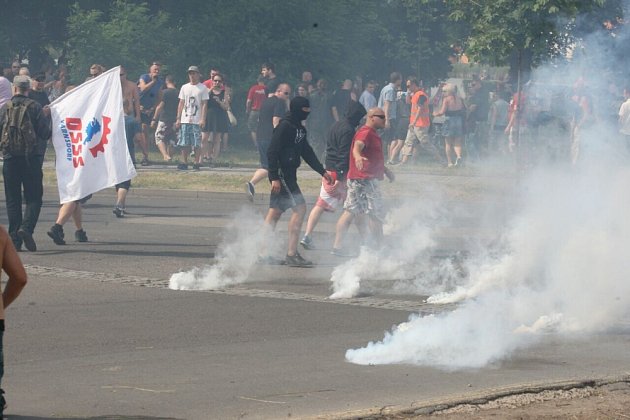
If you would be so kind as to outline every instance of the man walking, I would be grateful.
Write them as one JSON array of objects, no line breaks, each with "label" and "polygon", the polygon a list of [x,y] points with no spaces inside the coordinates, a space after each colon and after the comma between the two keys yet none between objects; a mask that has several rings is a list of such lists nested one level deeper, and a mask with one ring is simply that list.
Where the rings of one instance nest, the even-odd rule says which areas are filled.
[{"label": "man walking", "polygon": [[430,140],[429,135],[429,131],[431,123],[430,119],[429,98],[419,85],[418,80],[414,77],[410,77],[407,82],[408,93],[412,95],[410,99],[411,107],[411,112],[409,118],[409,124],[404,146],[402,150],[403,157],[402,164],[405,164],[411,156],[415,157],[417,150],[416,146],[418,145],[430,152],[436,161],[441,162],[442,160],[438,150]]},{"label": "man walking", "polygon": [[332,177],[325,170],[307,141],[305,128],[302,123],[308,116],[310,112],[310,105],[308,99],[303,97],[296,97],[291,100],[289,113],[282,119],[274,131],[268,153],[269,167],[269,178],[271,185],[270,207],[265,220],[266,226],[274,229],[280,217],[286,210],[291,209],[293,213],[289,222],[289,233],[288,248],[285,263],[290,266],[297,267],[309,267],[313,265],[310,261],[304,259],[297,251],[297,247],[302,224],[306,211],[305,200],[297,182],[297,170],[301,163],[302,158],[317,172],[321,174],[329,184],[333,183]]},{"label": "man walking", "polygon": [[[49,108],[43,108],[36,102],[27,97],[31,86],[31,79],[27,76],[15,76],[14,81],[14,87],[16,94],[0,110],[0,146],[4,158],[3,171],[6,205],[9,222],[9,234],[16,249],[20,250],[23,242],[27,250],[34,252],[37,248],[32,235],[38,220],[42,204],[43,190],[43,175],[42,168],[46,147],[46,141],[52,134]],[[26,204],[23,215],[22,210],[22,193]]]},{"label": "man walking", "polygon": [[[135,154],[134,139],[141,135],[140,120],[141,122],[139,99],[138,93],[135,84],[127,79],[127,71],[125,67],[120,65],[120,78],[123,97],[123,108],[125,124],[126,142],[129,153],[133,163],[135,164]],[[126,209],[126,197],[131,185],[130,179],[115,185],[117,196],[116,204],[113,210],[113,214],[117,217],[123,217]]]},{"label": "man walking", "polygon": [[255,185],[268,176],[268,151],[271,141],[273,131],[287,111],[291,89],[290,85],[282,83],[278,87],[274,94],[265,100],[262,105],[260,110],[257,131],[257,146],[259,154],[260,164],[260,168],[256,170],[250,181],[246,183],[246,190],[249,200],[253,201],[255,193]]},{"label": "man walking", "polygon": [[390,83],[382,88],[378,101],[378,107],[384,111],[386,118],[383,127],[382,139],[388,146],[388,161],[391,162],[396,159],[395,150],[399,149],[399,143],[402,143],[402,140],[398,141],[395,137],[397,124],[397,120],[396,93],[400,88],[402,81],[402,75],[398,72],[393,72],[390,76]]},{"label": "man walking", "polygon": [[155,142],[163,156],[163,159],[167,162],[171,161],[172,148],[176,144],[177,138],[177,134],[174,128],[177,115],[177,110],[179,101],[178,96],[178,91],[172,75],[165,76],[165,83],[166,87],[163,91],[161,100],[156,109],[151,122],[151,128],[155,129]]},{"label": "man walking", "polygon": [[384,164],[384,158],[381,139],[376,130],[383,128],[385,124],[386,114],[381,108],[373,108],[368,111],[365,125],[358,130],[353,139],[350,156],[348,176],[348,194],[344,204],[344,211],[336,225],[336,235],[331,254],[339,256],[350,256],[342,248],[343,238],[350,224],[355,216],[367,215],[369,228],[373,236],[375,247],[381,247],[383,234],[382,228],[384,217],[383,201],[378,182],[385,176],[393,183],[395,176]]},{"label": "man walking", "polygon": [[346,182],[352,141],[357,127],[366,114],[366,110],[360,103],[352,101],[348,108],[345,118],[333,125],[330,129],[327,142],[325,167],[335,182],[331,185],[323,180],[319,196],[308,218],[305,234],[299,243],[306,249],[315,249],[311,235],[324,211],[334,212],[344,202],[347,193]]}]

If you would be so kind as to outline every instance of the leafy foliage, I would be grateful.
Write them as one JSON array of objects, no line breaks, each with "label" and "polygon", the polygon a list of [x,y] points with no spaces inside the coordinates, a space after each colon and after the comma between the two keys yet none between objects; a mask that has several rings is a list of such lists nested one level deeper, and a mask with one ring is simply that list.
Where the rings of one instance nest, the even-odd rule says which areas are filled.
[{"label": "leafy foliage", "polygon": [[133,4],[120,0],[116,0],[112,5],[108,15],[100,10],[83,10],[77,3],[73,6],[71,14],[68,18],[68,35],[69,63],[71,68],[73,80],[80,81],[86,76],[91,63],[97,63],[110,67],[122,64],[126,66],[128,70],[135,74],[142,73],[152,61],[156,51],[160,50],[170,32],[167,26],[168,17],[165,13],[150,14],[146,4]]},{"label": "leafy foliage", "polygon": [[560,56],[566,53],[567,49],[574,45],[578,37],[582,36],[589,25],[591,31],[602,27],[603,15],[610,14],[619,16],[620,0],[523,0],[516,2],[509,0],[453,0],[449,2],[451,9],[450,16],[454,21],[470,21],[470,34],[467,41],[467,53],[478,60],[500,65],[509,61],[516,51],[523,53],[535,65],[544,60]]},{"label": "leafy foliage", "polygon": [[[37,68],[50,55],[69,59],[74,82],[83,80],[91,63],[100,63],[110,67],[121,63],[126,65],[132,78],[146,71],[149,64],[156,60],[164,63],[163,71],[173,73],[180,85],[184,81],[188,65],[199,65],[205,73],[213,65],[226,73],[232,85],[246,89],[259,73],[261,62],[275,63],[279,76],[296,83],[303,70],[310,70],[316,78],[326,77],[334,88],[341,80],[358,75],[383,82],[393,70],[416,75],[429,84],[445,76],[451,67],[447,60],[452,51],[450,45],[465,41],[466,53],[481,62],[504,66],[520,50],[527,66],[562,54],[587,34],[601,28],[603,20],[623,17],[622,0],[388,0],[285,0],[281,2],[241,0],[151,0],[117,0],[106,2],[95,0],[16,1],[0,0],[0,55],[7,61],[15,57],[26,58]],[[611,48],[627,50],[622,43],[608,37],[607,41]]]}]

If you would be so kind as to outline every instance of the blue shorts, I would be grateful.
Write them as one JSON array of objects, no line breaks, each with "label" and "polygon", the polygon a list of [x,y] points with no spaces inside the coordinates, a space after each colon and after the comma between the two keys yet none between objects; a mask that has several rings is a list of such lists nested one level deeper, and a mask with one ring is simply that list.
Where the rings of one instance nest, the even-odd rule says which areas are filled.
[{"label": "blue shorts", "polygon": [[268,162],[268,157],[267,155],[271,140],[269,140],[257,139],[257,146],[259,154],[259,157],[261,168],[266,169],[268,169],[269,165]]},{"label": "blue shorts", "polygon": [[180,137],[177,146],[182,147],[186,147],[199,148],[201,144],[201,127],[197,124],[190,124],[186,123],[181,125],[180,130]]}]

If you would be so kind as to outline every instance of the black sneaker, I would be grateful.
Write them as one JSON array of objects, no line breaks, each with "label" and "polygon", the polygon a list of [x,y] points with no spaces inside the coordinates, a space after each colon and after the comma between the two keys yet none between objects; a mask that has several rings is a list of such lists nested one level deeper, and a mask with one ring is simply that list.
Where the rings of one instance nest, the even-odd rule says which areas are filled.
[{"label": "black sneaker", "polygon": [[246,193],[247,191],[249,201],[253,202],[255,193],[255,189],[254,185],[250,182],[247,182],[246,185]]},{"label": "black sneaker", "polygon": [[149,166],[150,163],[149,162],[148,158],[143,158],[140,164],[142,165],[140,166]]},{"label": "black sneaker", "polygon": [[184,163],[182,163],[177,165],[177,170],[188,170],[188,165]]},{"label": "black sneaker", "polygon": [[310,250],[314,250],[315,248],[314,242],[313,241],[311,237],[307,235],[305,235],[300,241],[300,243],[305,249]]},{"label": "black sneaker", "polygon": [[31,252],[35,252],[37,249],[37,247],[32,235],[28,232],[20,228],[17,232],[18,237],[21,239],[26,249]]},{"label": "black sneaker", "polygon": [[82,229],[80,230],[75,231],[75,241],[78,242],[88,242],[88,238],[86,232]]},{"label": "black sneaker", "polygon": [[124,210],[121,208],[117,206],[112,211],[114,215],[118,218],[123,218],[124,216]]},{"label": "black sneaker", "polygon": [[3,418],[4,411],[7,407],[7,405],[6,400],[4,396],[5,392],[3,389],[0,389],[0,418]]},{"label": "black sneaker", "polygon": [[285,265],[287,261],[280,259],[276,258],[272,256],[259,256],[257,262],[258,264],[275,265]]},{"label": "black sneaker", "polygon": [[196,171],[200,171],[201,167],[201,165],[199,164],[193,164],[192,167],[193,170]]},{"label": "black sneaker", "polygon": [[61,225],[56,224],[51,227],[51,228],[47,233],[49,237],[53,239],[54,243],[58,245],[65,245],[66,243],[64,239],[64,235],[63,228]]},{"label": "black sneaker", "polygon": [[300,254],[296,252],[296,254],[292,256],[287,255],[286,258],[286,264],[291,267],[312,267],[313,263],[303,258]]}]

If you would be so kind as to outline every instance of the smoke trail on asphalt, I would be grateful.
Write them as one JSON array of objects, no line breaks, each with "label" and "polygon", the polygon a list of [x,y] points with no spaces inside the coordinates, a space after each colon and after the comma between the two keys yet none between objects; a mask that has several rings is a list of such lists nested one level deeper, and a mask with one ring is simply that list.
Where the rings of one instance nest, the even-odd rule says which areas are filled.
[{"label": "smoke trail on asphalt", "polygon": [[421,202],[407,202],[392,210],[387,216],[383,229],[386,235],[397,238],[378,252],[362,245],[358,256],[334,268],[331,278],[331,299],[350,298],[363,294],[384,293],[429,294],[443,290],[444,286],[453,284],[459,275],[451,260],[445,259],[438,262],[433,259],[436,243],[434,237],[436,229],[447,224],[447,215],[441,210],[441,200],[438,196],[427,197]]},{"label": "smoke trail on asphalt", "polygon": [[172,274],[169,281],[169,288],[175,290],[209,290],[223,288],[227,286],[245,282],[249,277],[256,263],[257,257],[265,236],[263,230],[261,217],[249,208],[244,208],[234,215],[234,219],[226,229],[224,239],[217,249],[214,264]]},{"label": "smoke trail on asphalt", "polygon": [[347,361],[360,364],[414,363],[452,369],[483,366],[504,358],[515,349],[535,344],[543,331],[568,334],[604,331],[629,313],[630,305],[630,283],[627,279],[630,268],[627,251],[630,246],[630,221],[626,215],[630,204],[630,169],[614,161],[601,162],[568,171],[550,169],[537,172],[523,186],[526,203],[506,236],[507,250],[502,256],[473,259],[467,268],[469,283],[451,292],[434,295],[429,300],[434,303],[465,302],[452,313],[422,317],[414,315],[407,322],[386,333],[382,341],[369,343],[366,347],[346,351]]}]

